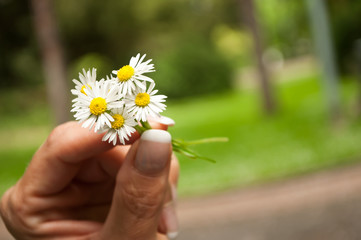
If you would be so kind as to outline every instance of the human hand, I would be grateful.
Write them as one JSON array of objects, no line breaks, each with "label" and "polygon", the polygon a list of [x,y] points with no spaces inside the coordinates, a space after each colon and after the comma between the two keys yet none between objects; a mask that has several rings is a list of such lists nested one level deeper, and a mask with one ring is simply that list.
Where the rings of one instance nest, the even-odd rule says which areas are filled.
[{"label": "human hand", "polygon": [[[130,139],[129,143],[135,142],[130,146],[114,146],[106,142],[101,141],[102,135],[93,133],[74,122],[69,122],[56,128],[35,154],[22,178],[4,194],[0,206],[0,212],[7,227],[16,239],[59,239],[63,240],[78,239],[137,239],[141,240],[166,239],[161,233],[167,233],[174,236],[177,231],[177,225],[172,197],[178,177],[178,162],[172,154],[170,136],[166,131],[156,130],[150,130],[142,135],[141,140],[136,134]],[[166,125],[157,124],[156,128],[167,129]]]}]

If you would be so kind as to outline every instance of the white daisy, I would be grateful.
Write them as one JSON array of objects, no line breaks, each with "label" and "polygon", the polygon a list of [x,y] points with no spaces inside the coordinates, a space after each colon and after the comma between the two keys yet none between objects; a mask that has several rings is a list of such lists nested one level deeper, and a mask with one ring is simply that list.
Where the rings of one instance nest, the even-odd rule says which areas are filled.
[{"label": "white daisy", "polygon": [[116,144],[118,137],[120,142],[124,145],[125,145],[125,140],[129,140],[129,136],[131,136],[131,134],[137,130],[133,127],[138,124],[137,123],[134,119],[132,115],[127,112],[127,110],[122,107],[122,108],[113,109],[111,114],[114,120],[114,121],[111,122],[111,127],[106,126],[103,130],[103,132],[107,131],[107,133],[103,136],[102,141],[103,141],[113,142],[114,146]]},{"label": "white daisy", "polygon": [[[129,109],[129,113],[131,113],[137,121],[147,121],[147,116],[160,117],[159,113],[165,110],[166,105],[162,103],[166,101],[167,96],[163,95],[155,95],[159,90],[153,90],[155,85],[153,81],[149,87],[147,91],[139,87],[136,88],[133,94],[126,95],[125,100],[126,107]],[[145,81],[144,84],[145,86]]]},{"label": "white daisy", "polygon": [[88,70],[89,71],[85,71],[85,69],[81,69],[83,70],[83,74],[81,73],[79,73],[79,80],[73,79],[73,81],[75,84],[75,89],[72,89],[71,92],[72,94],[77,96],[81,94],[86,94],[84,90],[85,88],[89,88],[91,83],[92,85],[96,80],[96,68],[92,68],[92,71]]},{"label": "white daisy", "polygon": [[111,127],[111,122],[115,120],[108,112],[115,108],[121,108],[124,103],[121,99],[122,96],[119,96],[119,91],[118,86],[114,85],[109,81],[100,81],[102,82],[95,81],[95,83],[91,84],[83,90],[85,94],[81,94],[73,100],[74,103],[71,112],[75,112],[74,116],[79,122],[83,122],[82,127],[91,129],[95,125],[94,131],[96,132],[106,125]]},{"label": "white daisy", "polygon": [[136,57],[131,57],[129,65],[124,66],[118,70],[111,71],[114,74],[116,74],[115,80],[118,82],[121,88],[120,92],[124,95],[128,93],[131,94],[132,90],[135,90],[136,86],[141,87],[139,88],[146,89],[142,81],[154,82],[151,78],[143,75],[144,73],[154,72],[154,64],[149,64],[152,60],[152,59],[142,62],[147,54],[144,54],[141,58],[139,52]]}]

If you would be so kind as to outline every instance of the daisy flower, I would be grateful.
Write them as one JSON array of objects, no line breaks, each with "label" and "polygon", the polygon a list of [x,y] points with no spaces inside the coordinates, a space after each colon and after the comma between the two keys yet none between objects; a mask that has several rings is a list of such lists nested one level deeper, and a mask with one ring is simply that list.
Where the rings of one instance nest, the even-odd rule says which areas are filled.
[{"label": "daisy flower", "polygon": [[113,142],[114,146],[116,144],[118,137],[120,142],[124,145],[125,145],[125,140],[129,140],[129,136],[131,136],[131,134],[137,130],[133,127],[138,123],[134,120],[133,116],[128,113],[127,110],[122,107],[122,108],[113,109],[111,114],[114,120],[114,121],[111,122],[111,127],[106,126],[103,130],[103,132],[107,131],[107,133],[103,136],[102,141],[103,141]]},{"label": "daisy flower", "polygon": [[77,95],[79,96],[73,100],[74,103],[71,112],[75,112],[74,116],[79,122],[83,122],[82,127],[91,129],[95,125],[94,131],[96,132],[106,125],[111,127],[111,122],[115,120],[108,112],[115,108],[121,108],[124,104],[122,100],[120,100],[122,96],[119,96],[119,90],[117,86],[108,81],[96,81],[88,87],[84,88],[84,94]]},{"label": "daisy flower", "polygon": [[142,82],[143,81],[153,82],[152,78],[142,75],[146,73],[154,72],[154,64],[148,64],[153,60],[151,59],[144,62],[143,61],[146,55],[145,53],[141,58],[139,52],[136,56],[131,58],[129,65],[126,65],[117,70],[112,71],[113,74],[116,74],[115,80],[119,83],[121,89],[121,93],[124,95],[128,93],[130,94],[137,86],[143,89],[146,89]]},{"label": "daisy flower", "polygon": [[[164,95],[155,95],[159,90],[153,90],[155,85],[153,81],[149,87],[147,91],[139,87],[136,88],[133,94],[127,95],[125,98],[125,102],[126,106],[129,110],[129,113],[131,113],[137,121],[147,121],[147,116],[160,117],[159,113],[165,110],[166,105],[162,103],[166,101],[164,99],[168,97]],[[146,85],[145,81],[143,84]]]},{"label": "daisy flower", "polygon": [[86,94],[84,90],[85,88],[89,88],[91,83],[92,85],[96,80],[96,68],[92,68],[92,71],[88,70],[89,71],[85,71],[85,69],[83,69],[83,74],[81,73],[79,73],[79,80],[73,79],[73,82],[76,84],[75,89],[72,89],[71,92],[72,94],[77,96],[81,94]]}]

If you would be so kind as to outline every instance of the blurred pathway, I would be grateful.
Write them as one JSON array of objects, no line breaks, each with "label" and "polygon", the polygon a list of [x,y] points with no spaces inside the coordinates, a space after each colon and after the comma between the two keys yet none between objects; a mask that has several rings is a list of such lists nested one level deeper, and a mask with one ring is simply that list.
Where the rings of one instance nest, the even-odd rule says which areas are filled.
[{"label": "blurred pathway", "polygon": [[178,203],[179,217],[182,228],[178,240],[219,240],[223,239],[232,240],[305,240],[361,240],[361,163],[355,165],[331,170],[327,170],[281,182],[276,182],[259,186],[196,199],[186,199]]},{"label": "blurred pathway", "polygon": [[0,240],[11,240],[13,239],[10,235],[5,228],[5,227],[1,219],[0,220]]},{"label": "blurred pathway", "polygon": [[[211,196],[187,199],[181,199],[178,204],[178,208],[181,230],[178,240],[277,240],[357,240],[361,239],[361,163],[350,166],[324,171],[291,179],[233,191]],[[0,221],[0,240],[12,239],[4,229],[3,225]]]}]

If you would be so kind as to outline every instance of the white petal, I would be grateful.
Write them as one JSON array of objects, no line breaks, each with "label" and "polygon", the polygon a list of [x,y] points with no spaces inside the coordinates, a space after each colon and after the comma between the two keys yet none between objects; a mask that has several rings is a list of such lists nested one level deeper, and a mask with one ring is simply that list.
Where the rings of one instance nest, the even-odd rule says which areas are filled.
[{"label": "white petal", "polygon": [[94,124],[95,120],[96,122],[96,117],[94,116],[92,116],[82,124],[83,129],[84,128],[89,128],[87,127],[91,128]]},{"label": "white petal", "polygon": [[154,80],[146,76],[142,75],[138,75],[137,78],[137,79],[146,81],[150,82],[154,82]]},{"label": "white petal", "polygon": [[110,136],[111,134],[111,130],[107,130],[109,131],[103,136],[102,141],[106,141]]}]

